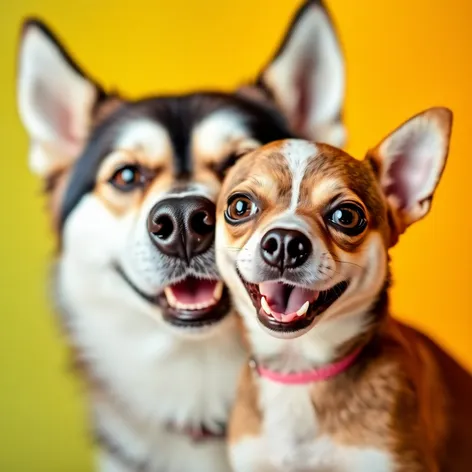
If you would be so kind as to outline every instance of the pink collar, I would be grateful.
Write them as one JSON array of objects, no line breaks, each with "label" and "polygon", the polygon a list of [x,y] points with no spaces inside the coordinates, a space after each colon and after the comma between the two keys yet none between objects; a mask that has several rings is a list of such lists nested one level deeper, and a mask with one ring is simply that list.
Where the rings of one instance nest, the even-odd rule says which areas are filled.
[{"label": "pink collar", "polygon": [[294,373],[282,373],[271,370],[256,363],[254,359],[251,360],[251,365],[259,375],[259,376],[270,380],[274,382],[289,385],[299,385],[326,380],[341,373],[351,366],[361,352],[362,348],[359,347],[342,359],[336,362],[316,369]]}]

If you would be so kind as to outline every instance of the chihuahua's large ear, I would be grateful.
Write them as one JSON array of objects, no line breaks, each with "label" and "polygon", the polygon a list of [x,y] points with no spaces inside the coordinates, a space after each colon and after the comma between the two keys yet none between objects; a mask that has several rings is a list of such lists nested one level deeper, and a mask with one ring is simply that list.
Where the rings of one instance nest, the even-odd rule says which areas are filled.
[{"label": "chihuahua's large ear", "polygon": [[367,157],[370,161],[378,177],[380,185],[389,205],[395,232],[398,236],[411,224],[421,219],[429,212],[433,196],[445,166],[449,148],[452,124],[452,112],[446,108],[437,107],[429,109],[413,117],[398,128],[368,153]]},{"label": "chihuahua's large ear", "polygon": [[341,117],[345,88],[345,71],[343,54],[331,19],[321,0],[309,0],[304,3],[296,14],[278,50],[272,60],[262,72],[258,80],[258,85],[270,94],[287,119],[292,130],[298,136],[317,141],[325,142],[337,146],[342,146],[345,141],[345,130],[341,121]]},{"label": "chihuahua's large ear", "polygon": [[58,169],[66,167],[79,155],[85,144],[90,128],[93,110],[98,101],[104,96],[102,89],[93,81],[87,77],[73,61],[52,33],[39,20],[29,20],[24,23],[19,53],[19,66],[17,84],[17,97],[20,116],[30,136],[31,142],[29,161],[32,170],[45,177]]}]

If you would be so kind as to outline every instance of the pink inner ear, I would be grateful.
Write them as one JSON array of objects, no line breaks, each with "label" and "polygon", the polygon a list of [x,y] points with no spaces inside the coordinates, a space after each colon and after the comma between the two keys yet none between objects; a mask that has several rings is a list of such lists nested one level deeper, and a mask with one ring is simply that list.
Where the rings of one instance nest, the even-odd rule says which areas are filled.
[{"label": "pink inner ear", "polygon": [[74,154],[80,152],[81,145],[81,141],[78,137],[73,135],[73,120],[72,111],[66,106],[67,100],[63,99],[62,94],[70,93],[66,90],[57,90],[53,93],[50,87],[38,81],[35,85],[34,94],[34,98],[37,108],[44,110],[44,116],[48,118],[49,126],[55,130],[57,136],[54,144],[62,147],[61,151],[67,154]]},{"label": "pink inner ear", "polygon": [[391,162],[388,169],[386,179],[387,184],[385,190],[386,194],[395,196],[401,209],[411,208],[417,203],[427,197],[432,192],[431,183],[431,177],[437,170],[434,160],[434,151],[427,141],[427,137],[412,136],[402,147],[401,151],[390,158]]},{"label": "pink inner ear", "polygon": [[295,108],[294,125],[293,124],[295,131],[304,134],[309,112],[309,111],[314,105],[312,102],[313,98],[311,95],[311,90],[309,82],[310,80],[310,70],[314,65],[314,61],[312,57],[307,54],[304,63],[301,69],[297,71],[294,82],[294,89],[298,94]]}]

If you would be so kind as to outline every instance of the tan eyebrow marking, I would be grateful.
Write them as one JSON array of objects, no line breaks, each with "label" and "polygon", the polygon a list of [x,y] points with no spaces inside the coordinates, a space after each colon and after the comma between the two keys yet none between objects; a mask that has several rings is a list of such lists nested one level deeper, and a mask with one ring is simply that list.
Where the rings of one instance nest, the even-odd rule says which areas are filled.
[{"label": "tan eyebrow marking", "polygon": [[252,176],[252,174],[248,180],[248,183],[260,188],[264,186],[264,183],[256,176]]},{"label": "tan eyebrow marking", "polygon": [[168,157],[172,156],[173,150],[170,138],[166,129],[158,123],[146,118],[126,123],[116,144],[116,149],[140,150],[149,158],[158,159],[165,156]]},{"label": "tan eyebrow marking", "polygon": [[249,139],[250,133],[244,115],[235,110],[227,109],[215,111],[203,119],[195,128],[192,132],[191,139],[191,148],[193,153],[197,155],[204,155],[216,157],[223,152],[228,152],[231,144],[245,139]]},{"label": "tan eyebrow marking", "polygon": [[[344,188],[342,181],[338,178],[321,178],[319,181],[314,183],[313,189],[311,195],[312,202],[316,202],[325,200],[326,196],[332,194],[341,190]],[[312,185],[309,181],[307,181],[307,184]]]}]

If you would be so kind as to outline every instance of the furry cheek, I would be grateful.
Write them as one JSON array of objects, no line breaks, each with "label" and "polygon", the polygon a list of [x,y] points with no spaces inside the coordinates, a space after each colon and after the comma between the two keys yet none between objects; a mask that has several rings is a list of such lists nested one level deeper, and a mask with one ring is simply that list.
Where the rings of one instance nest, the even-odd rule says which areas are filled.
[{"label": "furry cheek", "polygon": [[216,254],[216,261],[219,272],[226,284],[231,287],[232,297],[237,309],[242,313],[252,308],[252,303],[237,273],[237,264],[242,251],[235,247],[231,240],[225,226],[224,220],[219,218],[216,228],[215,242]]},{"label": "furry cheek", "polygon": [[325,320],[338,316],[347,317],[351,314],[363,312],[368,312],[375,302],[379,293],[388,281],[387,254],[382,235],[378,232],[371,232],[365,239],[361,246],[356,252],[352,253],[344,251],[335,257],[335,267],[334,271],[342,278],[349,280],[349,286],[346,292],[325,314]]},{"label": "furry cheek", "polygon": [[108,265],[119,253],[124,244],[131,222],[129,218],[121,218],[117,216],[94,194],[84,196],[66,221],[63,232],[64,257],[74,257],[74,253],[78,258],[77,263],[81,266],[88,264],[98,266]]}]

